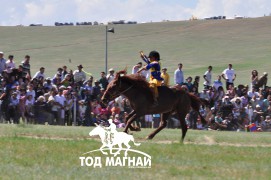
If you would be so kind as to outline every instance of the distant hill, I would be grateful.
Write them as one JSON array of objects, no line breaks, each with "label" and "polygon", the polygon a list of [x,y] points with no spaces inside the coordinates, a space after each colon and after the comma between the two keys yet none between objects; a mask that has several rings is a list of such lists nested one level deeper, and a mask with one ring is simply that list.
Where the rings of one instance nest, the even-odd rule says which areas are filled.
[{"label": "distant hill", "polygon": [[[173,82],[173,74],[179,62],[183,63],[184,67],[185,77],[199,75],[201,76],[201,85],[203,81],[202,75],[206,70],[208,65],[214,66],[213,75],[213,79],[225,69],[228,63],[232,63],[237,73],[236,83],[249,84],[251,71],[253,69],[257,69],[261,75],[265,71],[270,73],[271,61],[271,17],[263,17],[259,18],[226,20],[205,20],[183,21],[137,24],[109,25],[110,28],[114,27],[115,33],[108,33],[108,68],[112,67],[117,70],[123,69],[127,66],[129,71],[131,71],[132,66],[141,60],[139,57],[139,51],[143,50],[147,55],[150,50],[156,50],[160,52],[162,60],[162,66],[166,66]],[[100,25],[98,26],[65,26],[53,27],[40,26],[24,27],[20,26],[14,27],[0,27],[1,41],[0,50],[5,52],[5,57],[12,53],[15,57],[16,62],[18,65],[26,54],[31,55],[31,61],[32,73],[35,73],[43,65],[46,69],[46,75],[52,77],[58,67],[66,65],[71,69],[76,69],[76,65],[83,64],[85,71],[93,74],[94,78],[99,78],[101,71],[104,71],[105,59],[105,26]]]}]

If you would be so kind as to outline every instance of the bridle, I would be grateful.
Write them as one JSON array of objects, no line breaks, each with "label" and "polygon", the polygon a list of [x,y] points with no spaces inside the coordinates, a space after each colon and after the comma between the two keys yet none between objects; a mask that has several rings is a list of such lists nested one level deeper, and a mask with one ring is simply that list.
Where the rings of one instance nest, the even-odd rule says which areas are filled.
[{"label": "bridle", "polygon": [[[110,99],[113,99],[128,91],[135,85],[133,84],[131,85],[126,89],[114,95],[110,95]],[[119,90],[121,87],[121,82],[120,80],[120,84],[118,88]]]},{"label": "bridle", "polygon": [[119,92],[119,96],[120,95],[130,90],[134,85],[129,86],[127,89],[126,89],[121,92]]}]

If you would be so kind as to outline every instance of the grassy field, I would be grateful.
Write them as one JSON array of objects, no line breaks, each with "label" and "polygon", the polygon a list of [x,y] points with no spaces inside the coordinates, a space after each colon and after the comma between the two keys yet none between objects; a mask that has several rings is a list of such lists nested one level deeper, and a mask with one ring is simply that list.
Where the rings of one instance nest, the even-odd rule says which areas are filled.
[{"label": "grassy field", "polygon": [[[142,143],[137,149],[152,155],[152,169],[135,169],[112,167],[101,168],[80,167],[79,157],[82,153],[101,147],[101,142],[88,136],[90,129],[85,127],[65,127],[26,125],[8,125],[0,124],[0,179],[122,179],[126,178],[133,179],[271,179],[271,163],[270,154],[271,142],[270,133],[223,132],[219,131],[189,131],[184,144],[179,143],[181,131],[168,129],[158,134],[153,141],[145,141],[144,137],[151,131],[147,129],[134,134],[135,140]],[[213,65],[213,78],[226,68],[228,63],[232,63],[237,75],[236,83],[249,84],[249,77],[252,69],[257,69],[261,75],[265,71],[270,73],[271,59],[270,43],[271,39],[271,16],[262,18],[213,21],[187,21],[154,23],[131,25],[114,25],[115,34],[108,33],[108,60],[109,66],[119,70],[127,66],[129,71],[139,60],[139,51],[143,50],[146,54],[153,49],[160,51],[162,62],[162,66],[167,66],[172,82],[173,72],[181,61],[184,65],[185,77],[198,75],[202,75],[206,70],[208,65]],[[32,75],[42,66],[46,67],[46,75],[52,77],[58,67],[65,65],[74,70],[78,64],[82,64],[86,72],[91,72],[95,78],[99,78],[99,72],[104,70],[105,48],[105,26],[74,27],[0,27],[1,40],[0,51],[5,51],[5,58],[10,54],[14,54],[17,65],[27,53],[31,56]]]},{"label": "grassy field", "polygon": [[[257,69],[261,75],[265,71],[269,71],[271,55],[270,47],[271,35],[271,17],[264,17],[260,18],[231,20],[206,21],[202,20],[194,21],[184,21],[153,23],[130,25],[113,25],[108,27],[115,27],[115,34],[108,33],[108,68],[112,67],[118,70],[125,68],[127,65],[129,72],[133,65],[140,61],[139,55],[139,51],[142,50],[147,54],[150,50],[159,50],[162,60],[162,66],[166,66],[173,82],[173,73],[176,68],[178,63],[182,62],[184,66],[185,77],[198,75],[202,75],[206,70],[208,65],[214,65],[213,76],[221,74],[222,70],[226,68],[228,63],[232,63],[237,75],[236,83],[240,83],[249,84],[249,77],[252,69]],[[104,70],[105,48],[105,26],[75,26],[71,27],[0,27],[1,41],[0,50],[5,52],[6,56],[14,53],[17,64],[21,61],[26,54],[31,55],[32,73],[36,72],[42,66],[46,66],[46,75],[50,77],[55,73],[57,68],[65,64],[71,69],[76,69],[77,64],[82,64],[86,72],[91,72],[95,78],[99,78],[99,72]]]},{"label": "grassy field", "polygon": [[199,131],[189,130],[184,144],[180,144],[180,129],[166,129],[159,133],[151,142],[143,139],[152,130],[144,128],[141,132],[133,133],[136,142],[142,142],[139,147],[132,146],[132,148],[142,151],[152,156],[152,167],[149,169],[132,169],[125,167],[104,167],[100,168],[86,167],[81,167],[79,158],[82,154],[91,150],[97,149],[101,146],[101,142],[96,138],[89,137],[88,134],[92,128],[82,127],[69,127],[49,126],[27,125],[9,125],[1,124],[0,127],[0,175],[0,179],[123,179],[129,177],[129,179],[257,179],[269,179],[271,176],[271,163],[270,154],[271,142],[270,133],[222,132],[224,131]]}]

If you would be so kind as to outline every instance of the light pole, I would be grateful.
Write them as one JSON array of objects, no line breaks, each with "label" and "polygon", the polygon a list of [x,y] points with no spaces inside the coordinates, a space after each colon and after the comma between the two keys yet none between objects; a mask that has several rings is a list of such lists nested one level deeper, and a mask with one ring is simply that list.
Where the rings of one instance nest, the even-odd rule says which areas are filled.
[{"label": "light pole", "polygon": [[105,74],[107,74],[107,67],[108,69],[107,65],[108,61],[107,59],[108,55],[107,54],[108,48],[107,33],[109,32],[114,33],[114,28],[110,28],[109,30],[107,25],[106,27],[106,33],[105,31],[106,40],[105,55]]}]

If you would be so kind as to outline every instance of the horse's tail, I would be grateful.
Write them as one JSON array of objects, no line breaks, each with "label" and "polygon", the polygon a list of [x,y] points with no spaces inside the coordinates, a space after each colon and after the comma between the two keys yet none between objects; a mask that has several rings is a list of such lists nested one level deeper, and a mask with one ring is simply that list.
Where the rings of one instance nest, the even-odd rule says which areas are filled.
[{"label": "horse's tail", "polygon": [[142,143],[135,143],[134,137],[132,136],[131,137],[131,141],[135,144],[133,145],[138,146]]},{"label": "horse's tail", "polygon": [[201,122],[204,124],[208,123],[206,121],[199,111],[200,109],[200,107],[202,103],[202,101],[196,96],[194,94],[188,93],[189,96],[191,100],[191,105],[192,109],[196,111],[196,113],[197,111],[201,119]]}]

